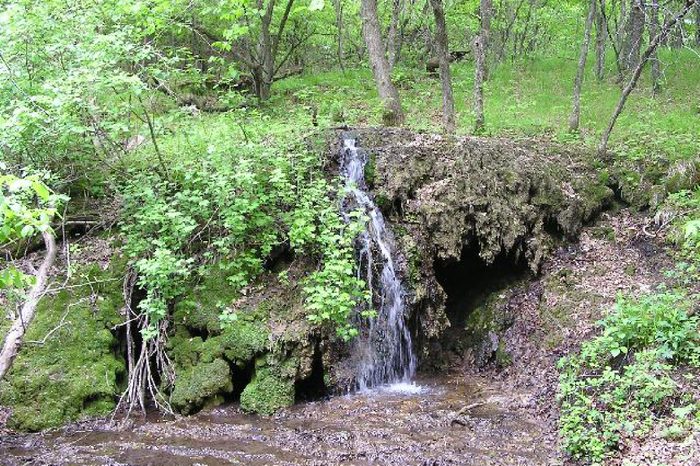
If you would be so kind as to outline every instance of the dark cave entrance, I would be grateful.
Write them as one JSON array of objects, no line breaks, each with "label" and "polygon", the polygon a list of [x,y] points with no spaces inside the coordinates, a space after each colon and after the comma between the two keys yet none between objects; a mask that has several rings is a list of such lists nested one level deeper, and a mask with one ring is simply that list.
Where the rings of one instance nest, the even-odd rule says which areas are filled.
[{"label": "dark cave entrance", "polygon": [[488,265],[479,256],[479,247],[464,246],[459,260],[436,260],[434,267],[437,280],[447,295],[446,306],[446,313],[453,328],[463,327],[472,310],[480,306],[493,293],[507,288],[516,282],[528,276],[529,270],[525,261],[517,259],[514,254],[499,254],[493,263]]},{"label": "dark cave entrance", "polygon": [[312,401],[324,398],[328,393],[324,377],[324,371],[322,357],[322,353],[317,345],[314,352],[314,356],[312,364],[312,369],[310,375],[306,378],[295,382],[295,403]]},{"label": "dark cave entrance", "polygon": [[451,325],[444,334],[440,344],[442,361],[435,365],[444,369],[455,364],[471,364],[480,369],[495,360],[499,365],[500,347],[500,334],[512,324],[512,318],[503,307],[494,305],[494,299],[508,298],[501,294],[532,274],[525,261],[520,259],[513,253],[500,253],[492,264],[486,264],[479,256],[479,247],[466,245],[463,249],[459,260],[435,260],[434,267],[437,281],[446,293],[446,313]]},{"label": "dark cave entrance", "polygon": [[255,370],[255,360],[253,359],[244,364],[240,365],[232,362],[229,363],[231,369],[233,390],[229,393],[225,394],[224,399],[226,403],[239,403],[241,394],[245,388],[252,380]]}]

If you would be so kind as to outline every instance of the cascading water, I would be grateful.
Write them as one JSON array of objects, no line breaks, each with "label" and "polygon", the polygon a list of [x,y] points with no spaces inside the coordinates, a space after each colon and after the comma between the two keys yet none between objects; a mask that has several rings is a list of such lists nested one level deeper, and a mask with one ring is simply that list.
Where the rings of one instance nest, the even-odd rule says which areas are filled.
[{"label": "cascading water", "polygon": [[377,313],[376,317],[361,320],[361,331],[354,344],[354,356],[357,362],[356,379],[360,391],[388,384],[397,384],[400,389],[411,391],[416,387],[409,384],[416,371],[416,360],[413,350],[411,335],[406,322],[405,292],[397,273],[395,255],[394,239],[381,212],[369,195],[364,175],[368,155],[356,146],[356,138],[345,134],[341,156],[341,173],[346,181],[347,194],[343,202],[342,211],[346,219],[350,219],[350,213],[359,210],[369,218],[367,228],[357,237],[358,261],[358,273],[367,281]]}]

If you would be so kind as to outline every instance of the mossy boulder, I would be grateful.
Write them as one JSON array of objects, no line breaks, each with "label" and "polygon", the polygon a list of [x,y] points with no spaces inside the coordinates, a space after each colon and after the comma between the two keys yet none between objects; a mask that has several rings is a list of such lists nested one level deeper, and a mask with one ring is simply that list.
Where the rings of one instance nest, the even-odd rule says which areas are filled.
[{"label": "mossy boulder", "polygon": [[122,282],[126,264],[125,258],[114,257],[104,271],[100,265],[80,266],[62,291],[43,297],[38,305],[36,315],[25,336],[24,343],[9,373],[0,384],[0,404],[10,408],[12,413],[7,425],[16,430],[35,431],[57,426],[85,417],[105,415],[112,411],[121,390],[120,382],[125,374],[125,363],[118,351],[118,342],[111,330],[122,321],[120,311],[123,307]]},{"label": "mossy boulder", "polygon": [[295,402],[295,394],[294,379],[280,374],[274,367],[268,367],[266,359],[260,359],[256,364],[256,369],[252,380],[245,388],[242,393],[240,398],[241,408],[245,411],[268,415],[272,414],[282,408],[290,406]]},{"label": "mossy boulder", "polygon": [[221,358],[217,358],[211,362],[206,362],[178,371],[176,384],[172,394],[171,402],[174,407],[184,414],[188,414],[204,406],[219,404],[222,400],[221,395],[232,392],[233,388],[231,371],[228,363]]}]

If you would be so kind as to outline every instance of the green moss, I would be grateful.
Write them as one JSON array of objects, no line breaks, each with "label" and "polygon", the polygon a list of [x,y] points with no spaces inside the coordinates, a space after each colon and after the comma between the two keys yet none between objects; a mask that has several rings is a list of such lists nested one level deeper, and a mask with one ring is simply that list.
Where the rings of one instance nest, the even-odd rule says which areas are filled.
[{"label": "green moss", "polygon": [[196,365],[178,373],[172,395],[171,402],[174,407],[184,414],[189,414],[206,405],[212,405],[219,404],[223,399],[220,394],[229,393],[233,390],[231,370],[227,362],[220,358],[210,362]]},{"label": "green moss", "polygon": [[375,182],[376,176],[376,155],[371,152],[368,156],[368,160],[365,165],[364,174],[365,180],[368,186],[373,187]]},{"label": "green moss", "polygon": [[192,329],[203,332],[216,333],[221,330],[220,316],[223,310],[229,306],[239,295],[228,282],[226,272],[217,266],[210,266],[206,272],[206,277],[201,283],[194,287],[191,292],[176,304],[174,315],[176,322],[182,323]]},{"label": "green moss", "polygon": [[291,406],[295,401],[294,379],[281,376],[272,368],[266,365],[265,359],[260,359],[256,365],[256,371],[252,380],[244,390],[241,395],[241,407],[245,411],[268,415],[272,414],[281,408]]},{"label": "green moss", "polygon": [[119,382],[125,371],[123,359],[116,355],[117,342],[109,329],[122,321],[118,311],[123,307],[122,286],[125,260],[115,258],[106,271],[95,265],[78,270],[68,283],[68,287],[54,295],[44,297],[39,303],[35,319],[25,335],[25,343],[19,353],[8,376],[0,384],[0,404],[10,407],[12,412],[8,425],[13,429],[35,431],[55,426],[84,417],[108,414],[114,407],[120,389]]},{"label": "green moss", "polygon": [[506,350],[504,342],[501,340],[496,351],[495,355],[495,359],[496,363],[499,368],[504,368],[510,366],[512,363],[512,358],[510,354]]}]

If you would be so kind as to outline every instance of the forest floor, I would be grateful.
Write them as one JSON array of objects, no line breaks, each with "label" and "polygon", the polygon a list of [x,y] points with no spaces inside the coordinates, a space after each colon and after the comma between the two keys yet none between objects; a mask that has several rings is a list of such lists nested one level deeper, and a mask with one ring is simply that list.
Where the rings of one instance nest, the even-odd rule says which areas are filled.
[{"label": "forest floor", "polygon": [[[190,464],[315,465],[337,464],[508,465],[560,465],[566,462],[558,446],[556,393],[558,381],[557,361],[563,356],[577,350],[581,343],[595,333],[595,322],[612,306],[618,293],[633,296],[651,291],[666,280],[663,273],[673,262],[665,252],[664,231],[656,231],[646,216],[623,209],[615,213],[605,213],[597,223],[584,229],[578,242],[562,248],[543,264],[542,274],[523,286],[501,292],[517,303],[519,313],[504,338],[513,363],[503,370],[489,369],[478,372],[466,367],[455,367],[449,375],[420,377],[418,383],[424,390],[415,394],[378,392],[340,396],[295,406],[268,418],[245,415],[235,405],[204,411],[191,417],[135,419],[122,425],[104,420],[73,424],[56,431],[24,435],[4,435],[0,441],[0,464]],[[700,435],[689,435],[685,441],[675,442],[662,437],[658,429],[641,440],[623,442],[621,454],[609,464],[643,464],[690,465],[700,448]]]}]

